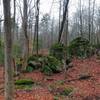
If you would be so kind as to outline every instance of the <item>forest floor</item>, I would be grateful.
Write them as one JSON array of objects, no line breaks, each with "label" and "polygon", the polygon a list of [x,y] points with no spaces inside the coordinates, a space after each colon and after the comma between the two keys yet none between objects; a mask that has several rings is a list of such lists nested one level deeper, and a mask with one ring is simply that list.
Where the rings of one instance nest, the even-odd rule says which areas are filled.
[{"label": "forest floor", "polygon": [[[36,71],[29,73],[24,73],[22,76],[22,78],[29,78],[33,79],[34,82],[37,83],[37,84],[33,86],[31,90],[25,90],[19,89],[21,90],[16,90],[15,97],[16,99],[14,100],[100,100],[100,60],[99,60],[94,57],[91,58],[82,60],[77,59],[73,59],[73,68],[70,68],[66,73],[66,74],[63,72],[56,74],[55,74],[51,76],[47,76],[40,72],[41,71]],[[2,84],[4,80],[3,75],[3,69],[1,66],[0,71],[0,100],[4,100],[3,91],[1,91]],[[73,92],[68,96],[62,95],[59,94],[61,90],[69,87],[73,88]],[[79,77],[80,75],[84,75],[87,74],[91,76],[91,77],[86,79],[80,80],[79,81]],[[63,77],[67,76],[66,77],[66,78]]]}]

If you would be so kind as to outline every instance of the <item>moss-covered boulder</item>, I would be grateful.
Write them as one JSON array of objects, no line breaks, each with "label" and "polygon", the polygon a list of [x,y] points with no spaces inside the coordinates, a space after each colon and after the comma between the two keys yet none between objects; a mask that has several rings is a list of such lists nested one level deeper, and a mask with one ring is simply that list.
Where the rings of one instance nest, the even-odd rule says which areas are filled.
[{"label": "moss-covered boulder", "polygon": [[48,56],[44,58],[44,63],[42,68],[42,72],[43,72],[47,75],[51,75],[53,73],[58,73],[62,71],[61,62],[59,60],[52,56]]},{"label": "moss-covered boulder", "polygon": [[55,57],[59,60],[62,60],[64,56],[64,50],[67,48],[63,45],[65,44],[59,43],[55,43],[57,44],[53,44],[50,49],[50,55],[54,56]]},{"label": "moss-covered boulder", "polygon": [[76,38],[70,42],[68,49],[69,54],[71,57],[74,56],[82,58],[83,57],[87,57],[91,55],[92,47],[88,40],[82,37],[78,37]]},{"label": "moss-covered boulder", "polygon": [[35,56],[35,54],[32,58],[32,55],[28,60],[28,64],[26,68],[26,69],[28,72],[32,72],[32,71],[37,69],[42,71],[44,74],[49,75],[54,74],[52,73],[57,73],[62,71],[61,63],[62,62],[55,57],[51,56]]}]

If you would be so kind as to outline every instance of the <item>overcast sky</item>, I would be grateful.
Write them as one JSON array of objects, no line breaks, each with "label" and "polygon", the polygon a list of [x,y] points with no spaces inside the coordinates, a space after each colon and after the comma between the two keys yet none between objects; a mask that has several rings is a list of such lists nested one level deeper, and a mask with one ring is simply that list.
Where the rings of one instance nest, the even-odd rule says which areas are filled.
[{"label": "overcast sky", "polygon": [[[39,0],[41,1],[40,4],[40,14],[42,15],[46,13],[52,14],[50,15],[53,16],[56,18],[58,18],[59,10],[58,12],[59,6],[59,2],[58,4],[59,0],[43,0]],[[76,11],[76,8],[78,8],[78,1],[80,0],[68,0],[70,1],[69,4],[69,16],[72,17],[74,12]],[[84,6],[88,6],[88,0],[82,0],[82,2],[86,5]],[[100,3],[100,0],[96,0],[96,3],[99,7]],[[0,15],[2,15],[3,11],[2,12],[2,8],[0,5]],[[0,1],[2,5],[2,1],[4,0],[0,0]],[[53,1],[54,1],[53,6],[52,3]],[[91,0],[92,2],[91,3],[94,1],[92,0]],[[52,10],[51,9],[52,6]],[[11,6],[12,6],[12,5],[11,4]],[[50,10],[51,10],[51,11],[50,12]]]},{"label": "overcast sky", "polygon": [[[51,14],[53,17],[53,14],[56,18],[58,15],[58,14],[59,10],[58,12],[59,6],[59,2],[58,4],[59,0],[54,0],[55,3],[53,3],[53,6],[52,3],[54,1],[52,0],[41,0],[41,5],[40,9],[43,14],[46,13],[50,13],[51,5],[52,5],[52,8]],[[68,0],[70,1],[69,4],[69,16],[72,17],[73,15],[74,12],[75,14],[76,8],[78,8],[78,4],[79,0]],[[82,3],[86,6],[88,6],[88,0],[82,0]],[[96,2],[96,3],[99,7],[100,4],[100,0],[95,0]],[[94,0],[92,0],[91,0],[91,4],[92,3]]]}]

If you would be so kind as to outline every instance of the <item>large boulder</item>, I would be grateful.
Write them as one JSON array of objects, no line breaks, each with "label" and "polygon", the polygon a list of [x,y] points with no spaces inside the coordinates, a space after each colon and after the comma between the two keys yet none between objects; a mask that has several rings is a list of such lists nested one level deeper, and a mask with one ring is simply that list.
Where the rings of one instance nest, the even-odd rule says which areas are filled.
[{"label": "large boulder", "polygon": [[82,37],[78,37],[76,38],[70,42],[70,43],[68,48],[69,54],[71,57],[75,56],[81,58],[85,58],[91,56],[92,47],[88,40]]}]

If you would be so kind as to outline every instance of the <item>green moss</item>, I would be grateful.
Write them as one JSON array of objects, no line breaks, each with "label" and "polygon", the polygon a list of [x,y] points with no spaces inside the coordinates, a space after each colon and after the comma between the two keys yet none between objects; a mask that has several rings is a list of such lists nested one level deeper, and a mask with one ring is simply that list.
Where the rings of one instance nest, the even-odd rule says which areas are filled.
[{"label": "green moss", "polygon": [[72,87],[68,87],[66,88],[59,94],[67,96],[71,93],[73,92],[73,88]]},{"label": "green moss", "polygon": [[51,68],[46,65],[42,68],[42,72],[47,75],[52,75],[53,72]]},{"label": "green moss", "polygon": [[53,75],[51,74],[56,73],[61,72],[62,68],[61,67],[61,61],[56,58],[57,57],[49,56],[42,56],[40,55],[38,56],[35,55],[30,57],[29,56],[28,63],[26,70],[29,72],[31,72],[36,69],[40,69],[44,74],[49,75]]},{"label": "green moss", "polygon": [[81,37],[77,37],[79,38],[76,38],[70,42],[68,49],[68,52],[70,56],[74,56],[83,58],[84,57],[88,57],[90,54],[92,49],[91,45],[87,39]]},{"label": "green moss", "polygon": [[52,73],[56,73],[61,72],[61,62],[54,57],[50,56],[46,56],[48,57],[45,57],[43,63],[42,72],[43,72],[47,75],[51,75]]},{"label": "green moss", "polygon": [[29,57],[27,62],[29,63],[31,61],[38,61],[38,56],[34,55]]},{"label": "green moss", "polygon": [[26,72],[31,72],[35,69],[33,67],[29,66],[26,67]]},{"label": "green moss", "polygon": [[55,82],[60,85],[64,85],[64,82],[66,81],[62,80],[58,80],[60,81]]},{"label": "green moss", "polygon": [[32,90],[32,86],[34,85],[16,85],[16,89],[21,89],[28,90]]},{"label": "green moss", "polygon": [[45,58],[41,55],[36,56],[38,55],[33,55],[29,57],[27,61],[27,65],[26,70],[28,72],[33,72],[31,71],[36,70],[42,67],[42,64],[40,63],[43,63],[43,58]]},{"label": "green moss", "polygon": [[53,45],[52,46],[50,50],[50,55],[54,56],[55,57],[59,60],[62,60],[64,55],[64,50],[67,48],[61,43],[57,43]]},{"label": "green moss", "polygon": [[15,85],[30,85],[34,84],[33,80],[29,79],[19,79],[21,80],[16,80]]},{"label": "green moss", "polygon": [[58,96],[54,96],[54,100],[59,100],[59,97]]}]

